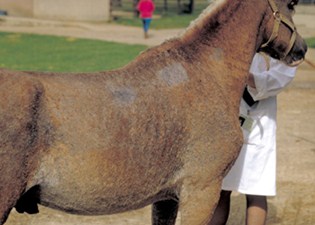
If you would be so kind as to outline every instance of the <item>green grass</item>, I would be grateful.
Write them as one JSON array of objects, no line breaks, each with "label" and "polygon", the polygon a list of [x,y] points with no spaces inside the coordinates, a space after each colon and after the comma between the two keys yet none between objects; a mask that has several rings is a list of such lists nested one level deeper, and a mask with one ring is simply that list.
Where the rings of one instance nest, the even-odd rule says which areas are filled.
[{"label": "green grass", "polygon": [[88,72],[104,70],[108,70],[120,67],[128,63],[147,47],[143,45],[136,45],[120,44],[111,42],[63,37],[59,37],[39,35],[0,32],[0,67],[8,68],[16,70],[48,71],[61,72]]},{"label": "green grass", "polygon": [[315,37],[311,37],[313,38],[309,38],[305,39],[307,44],[309,48],[315,48]]}]

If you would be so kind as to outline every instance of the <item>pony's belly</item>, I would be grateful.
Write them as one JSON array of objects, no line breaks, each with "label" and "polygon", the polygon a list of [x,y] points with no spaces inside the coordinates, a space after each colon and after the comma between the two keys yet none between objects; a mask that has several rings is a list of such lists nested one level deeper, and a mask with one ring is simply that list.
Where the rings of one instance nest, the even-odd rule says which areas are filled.
[{"label": "pony's belly", "polygon": [[152,203],[152,201],[157,199],[157,195],[161,195],[161,191],[175,183],[171,175],[175,170],[169,170],[165,167],[162,168],[153,166],[144,168],[147,162],[142,161],[140,156],[137,161],[132,161],[126,157],[122,157],[118,159],[112,155],[103,153],[103,151],[85,151],[72,153],[66,149],[59,148],[58,154],[48,154],[43,157],[38,170],[33,178],[28,185],[30,186],[39,185],[40,189],[40,204],[71,213],[89,215],[95,215],[116,213],[134,209],[140,208]]},{"label": "pony's belly", "polygon": [[40,204],[50,208],[52,208],[73,214],[86,215],[102,215],[118,213],[136,209],[143,207],[152,203],[152,196],[145,198],[142,196],[131,194],[127,196],[121,196],[113,194],[112,196],[100,196],[96,193],[93,197],[89,196],[82,196],[78,199],[78,195],[64,195],[56,196],[56,192],[52,193],[43,191]]}]

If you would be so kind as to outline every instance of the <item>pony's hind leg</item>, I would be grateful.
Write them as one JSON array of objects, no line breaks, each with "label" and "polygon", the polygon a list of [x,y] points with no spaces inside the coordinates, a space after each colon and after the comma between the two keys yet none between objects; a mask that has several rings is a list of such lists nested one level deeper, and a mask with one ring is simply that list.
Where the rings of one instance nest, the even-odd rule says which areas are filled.
[{"label": "pony's hind leg", "polygon": [[22,195],[26,188],[29,171],[30,158],[31,158],[28,154],[27,148],[22,147],[26,145],[25,140],[25,136],[24,138],[21,130],[20,135],[11,135],[16,133],[17,131],[11,132],[11,126],[7,126],[8,121],[0,121],[0,125],[3,129],[0,130],[0,197],[0,225],[2,225],[6,220],[8,215],[11,210],[16,204]]},{"label": "pony's hind leg", "polygon": [[[2,225],[6,220],[11,210],[15,205],[20,196],[24,190],[26,186],[26,176],[27,172],[26,170],[27,158],[20,146],[21,139],[23,139],[23,135],[19,136],[17,131],[13,130],[11,124],[15,120],[9,120],[3,119],[3,114],[0,108],[0,175],[0,225]],[[4,115],[7,115],[6,111]]]},{"label": "pony's hind leg", "polygon": [[10,156],[1,153],[1,157],[0,174],[1,179],[0,186],[0,225],[4,224],[11,210],[15,205],[17,201],[20,197],[25,187],[25,182],[23,178],[23,171],[16,168],[17,162],[13,162]]},{"label": "pony's hind leg", "polygon": [[23,80],[21,76],[18,80],[14,75],[6,77],[4,74],[0,83],[0,225],[2,225],[6,220],[11,210],[16,204],[25,190],[30,172],[34,167],[34,155],[36,155],[36,146],[38,138],[38,122],[40,95],[41,93],[38,85],[30,80]]},{"label": "pony's hind leg", "polygon": [[[15,205],[22,194],[26,187],[28,170],[27,169],[28,162],[28,158],[23,148],[22,149],[19,142],[23,139],[23,135],[20,135],[21,139],[16,139],[12,137],[16,136],[10,134],[10,126],[5,126],[7,122],[2,120],[0,123],[0,127],[4,128],[0,131],[0,171],[0,225],[2,225],[6,220],[11,210]],[[6,130],[5,127],[9,127]]]}]

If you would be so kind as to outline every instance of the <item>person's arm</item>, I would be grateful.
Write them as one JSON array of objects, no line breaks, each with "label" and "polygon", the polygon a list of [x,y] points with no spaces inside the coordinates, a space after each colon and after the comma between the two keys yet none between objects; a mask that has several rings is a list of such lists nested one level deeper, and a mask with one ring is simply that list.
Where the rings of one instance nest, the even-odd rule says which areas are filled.
[{"label": "person's arm", "polygon": [[[254,59],[251,69],[251,74],[248,81],[248,90],[251,95],[255,101],[267,98],[272,96],[276,96],[285,87],[292,81],[295,75],[296,71],[296,67],[290,67],[279,61],[280,60],[270,59],[270,67],[268,71],[266,61],[262,56],[259,57],[255,57],[259,59]],[[264,62],[265,70],[261,69],[262,65]]]},{"label": "person's arm", "polygon": [[142,3],[143,2],[139,1],[136,7],[139,12],[142,11]]}]

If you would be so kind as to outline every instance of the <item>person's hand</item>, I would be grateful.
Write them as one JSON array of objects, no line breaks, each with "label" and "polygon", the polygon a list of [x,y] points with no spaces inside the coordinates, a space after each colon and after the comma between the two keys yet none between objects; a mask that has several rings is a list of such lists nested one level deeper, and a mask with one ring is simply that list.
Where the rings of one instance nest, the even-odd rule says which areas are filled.
[{"label": "person's hand", "polygon": [[252,73],[249,73],[249,76],[247,81],[247,85],[253,88],[256,88],[254,77]]}]

